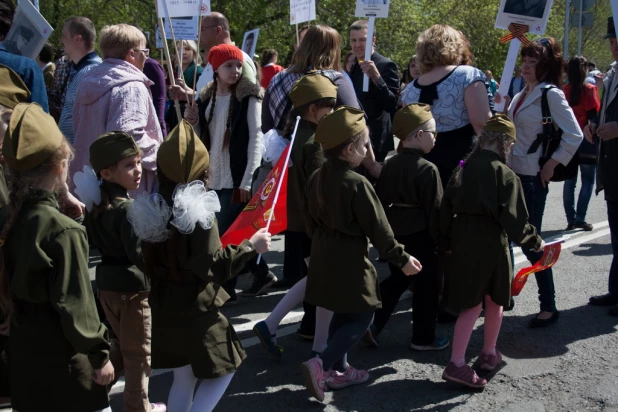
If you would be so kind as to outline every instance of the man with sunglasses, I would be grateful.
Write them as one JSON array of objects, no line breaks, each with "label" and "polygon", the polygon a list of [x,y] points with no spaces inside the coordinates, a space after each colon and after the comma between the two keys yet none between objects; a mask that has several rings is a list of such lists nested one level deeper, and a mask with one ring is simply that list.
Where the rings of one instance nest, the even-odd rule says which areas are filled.
[{"label": "man with sunglasses", "polygon": [[584,134],[587,140],[598,145],[597,170],[597,193],[604,191],[607,208],[613,256],[612,263],[609,272],[608,293],[598,296],[591,297],[589,303],[598,306],[610,306],[608,313],[612,316],[618,316],[618,261],[617,257],[618,251],[618,75],[616,71],[618,63],[618,42],[616,36],[616,31],[613,18],[609,16],[607,33],[604,39],[609,39],[610,50],[615,61],[603,80],[603,90],[602,105],[598,121],[589,123],[584,129]]},{"label": "man with sunglasses", "polygon": [[[207,57],[209,52],[212,47],[223,44],[234,44],[230,37],[229,21],[223,14],[216,12],[212,12],[209,16],[205,16],[202,20],[200,38],[200,52]],[[177,80],[176,85],[169,87],[169,95],[172,100],[184,100],[188,97],[198,99],[200,90],[213,80],[214,72],[208,63],[198,80],[195,91],[182,82]],[[255,64],[252,59],[247,53],[243,52],[243,76],[255,84],[257,83],[257,70]]]}]

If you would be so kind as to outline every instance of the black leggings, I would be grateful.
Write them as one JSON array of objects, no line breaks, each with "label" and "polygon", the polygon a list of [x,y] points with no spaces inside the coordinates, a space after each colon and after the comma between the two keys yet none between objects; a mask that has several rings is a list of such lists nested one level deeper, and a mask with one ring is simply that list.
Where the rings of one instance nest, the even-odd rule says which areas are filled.
[{"label": "black leggings", "polygon": [[347,359],[347,353],[361,338],[367,330],[373,320],[374,312],[369,310],[369,312],[351,313],[334,313],[329,328],[329,337],[327,347],[320,356],[323,363],[323,369],[327,371],[334,368],[336,370],[343,373],[348,368]]}]

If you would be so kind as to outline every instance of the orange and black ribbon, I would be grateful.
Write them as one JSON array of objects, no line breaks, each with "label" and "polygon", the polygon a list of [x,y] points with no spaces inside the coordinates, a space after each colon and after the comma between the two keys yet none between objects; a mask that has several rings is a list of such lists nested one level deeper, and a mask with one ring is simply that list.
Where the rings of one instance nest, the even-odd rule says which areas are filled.
[{"label": "orange and black ribbon", "polygon": [[529,26],[522,24],[512,23],[507,27],[510,33],[502,37],[500,40],[501,43],[506,43],[516,38],[519,39],[524,46],[531,44],[531,42],[527,39],[525,35],[529,30]]}]

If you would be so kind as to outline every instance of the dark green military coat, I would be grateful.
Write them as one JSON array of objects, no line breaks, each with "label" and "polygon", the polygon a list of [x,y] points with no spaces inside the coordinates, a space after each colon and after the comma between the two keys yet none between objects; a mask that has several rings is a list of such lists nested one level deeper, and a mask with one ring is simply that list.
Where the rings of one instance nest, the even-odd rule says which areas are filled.
[{"label": "dark green military coat", "polygon": [[317,125],[312,122],[304,120],[300,120],[290,158],[292,166],[288,170],[287,207],[287,217],[288,221],[287,230],[297,232],[305,232],[305,228],[302,210],[304,206],[305,192],[307,182],[309,178],[324,162],[323,152],[320,144],[314,142],[314,138]]},{"label": "dark green military coat", "polygon": [[[88,269],[88,244],[84,228],[59,212],[56,195],[45,191],[35,191],[24,203],[3,249],[10,278],[10,286],[15,302],[15,312],[12,319],[9,344],[10,350],[12,407],[21,412],[59,411],[68,412],[83,412],[99,410],[108,407],[107,388],[95,384],[92,379],[93,371],[102,367],[108,360],[110,346],[106,338],[106,329],[99,320],[92,291]],[[8,216],[4,207],[0,219],[0,225],[4,225]]]},{"label": "dark green military coat", "polygon": [[432,163],[423,158],[423,152],[418,149],[405,148],[384,165],[376,187],[376,192],[384,208],[387,217],[395,236],[405,236],[427,230],[436,244],[439,240],[439,223],[440,205],[443,193],[442,184],[437,167]]},{"label": "dark green military coat", "polygon": [[3,207],[9,204],[9,192],[7,187],[6,178],[4,172],[3,166],[1,164],[0,166],[0,207]]},{"label": "dark green military coat", "polygon": [[[311,262],[309,266],[305,300],[314,305],[340,313],[363,312],[372,311],[381,307],[377,274],[375,268],[369,260],[368,249],[370,241],[383,258],[402,269],[409,260],[409,255],[404,252],[404,247],[396,242],[380,202],[370,183],[362,176],[350,169],[348,164],[340,160],[324,163],[321,169],[315,172],[309,180],[306,193],[306,206],[304,214],[308,236],[312,238]],[[324,201],[324,208],[320,207],[318,199],[320,186]],[[319,174],[324,173],[323,180]]]},{"label": "dark green military coat", "polygon": [[465,163],[461,184],[451,179],[442,201],[440,222],[444,249],[452,251],[447,268],[448,286],[446,293],[448,306],[456,310],[471,308],[481,303],[485,295],[489,295],[496,304],[503,306],[509,306],[511,284],[513,275],[509,247],[509,239],[520,245],[525,245],[532,248],[538,248],[542,240],[537,234],[536,228],[528,223],[528,215],[520,179],[500,159],[494,151],[482,150]]},{"label": "dark green military coat", "polygon": [[84,221],[91,244],[97,248],[102,253],[102,263],[96,268],[96,279],[97,289],[118,292],[138,292],[150,290],[150,283],[144,274],[144,262],[141,247],[141,242],[135,234],[132,226],[127,219],[128,210],[133,201],[128,198],[127,190],[117,184],[105,181],[103,182],[112,198],[112,208],[98,213],[87,213]]},{"label": "dark green military coat", "polygon": [[238,274],[256,254],[254,247],[248,240],[237,246],[232,245],[222,248],[216,223],[210,230],[204,230],[198,224],[192,234],[182,235],[173,229],[173,237],[165,242],[153,245],[144,243],[144,253],[147,264],[147,272],[152,279],[149,301],[152,313],[152,368],[175,368],[191,364],[194,375],[198,378],[209,379],[220,377],[236,371],[246,356],[239,339],[232,326],[218,310],[230,297],[222,287],[225,281]]}]

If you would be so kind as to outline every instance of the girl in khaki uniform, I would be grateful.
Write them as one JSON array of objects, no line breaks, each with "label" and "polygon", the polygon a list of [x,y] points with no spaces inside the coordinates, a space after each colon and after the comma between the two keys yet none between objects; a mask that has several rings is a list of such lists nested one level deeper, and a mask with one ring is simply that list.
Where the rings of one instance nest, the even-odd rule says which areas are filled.
[{"label": "girl in khaki uniform", "polygon": [[543,249],[544,244],[535,227],[528,223],[528,216],[520,180],[506,164],[506,158],[516,140],[515,127],[508,117],[498,114],[488,120],[474,149],[452,175],[441,204],[440,219],[443,247],[451,256],[447,273],[449,279],[446,294],[449,307],[461,311],[455,327],[451,359],[443,373],[443,379],[474,388],[483,388],[487,383],[465,362],[465,354],[475,323],[485,302],[484,324],[485,328],[484,346],[480,358],[480,369],[488,371],[494,370],[502,360],[502,356],[495,348],[502,321],[503,306],[509,306],[512,277],[511,256],[509,250],[509,239],[519,245],[525,245],[539,251]]},{"label": "girl in khaki uniform", "polygon": [[110,410],[106,386],[113,379],[114,369],[109,360],[109,343],[106,338],[106,330],[98,318],[88,272],[88,245],[84,228],[59,212],[57,191],[65,189],[69,161],[72,155],[69,145],[52,118],[39,105],[22,103],[15,106],[3,144],[3,156],[9,168],[10,182],[10,205],[0,210],[0,244],[2,248],[0,255],[0,301],[11,303],[4,313],[11,319],[10,330],[11,395],[13,408],[21,412],[59,411],[75,412]]},{"label": "girl in khaki uniform", "polygon": [[[246,356],[239,339],[230,323],[218,310],[230,298],[222,287],[225,282],[238,274],[250,259],[270,249],[270,235],[263,230],[257,232],[253,237],[237,246],[232,245],[222,248],[214,214],[221,208],[216,193],[205,188],[210,155],[186,119],[182,120],[161,145],[157,157],[160,196],[137,198],[132,205],[135,209],[131,222],[137,235],[143,240],[150,241],[142,244],[146,266],[146,273],[152,281],[149,301],[152,313],[152,368],[173,368],[174,379],[166,406],[173,412],[200,412],[211,411],[222,397],[234,374]],[[203,379],[196,391],[195,387],[198,379]],[[173,214],[168,206],[173,207]]]},{"label": "girl in khaki uniform", "polygon": [[364,112],[354,108],[343,106],[321,119],[317,127],[315,141],[322,145],[326,162],[308,181],[305,201],[304,218],[308,236],[312,238],[311,261],[308,272],[305,301],[334,312],[330,326],[328,346],[320,355],[301,364],[309,392],[319,400],[323,401],[325,388],[337,389],[367,381],[369,376],[367,371],[358,370],[347,364],[347,352],[363,335],[371,323],[375,310],[381,306],[376,270],[368,258],[369,240],[385,259],[400,268],[407,275],[416,274],[422,269],[420,263],[404,251],[404,247],[396,242],[379,200],[370,183],[352,169],[358,167],[367,153],[369,143],[369,132],[364,119]]}]

